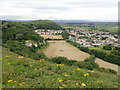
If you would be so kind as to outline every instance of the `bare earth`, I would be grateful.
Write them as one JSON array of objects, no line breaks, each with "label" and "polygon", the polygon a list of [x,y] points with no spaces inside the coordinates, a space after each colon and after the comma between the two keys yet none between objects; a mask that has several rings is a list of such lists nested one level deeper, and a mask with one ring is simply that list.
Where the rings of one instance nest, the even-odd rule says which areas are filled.
[{"label": "bare earth", "polygon": [[[56,57],[60,56],[67,57],[69,59],[71,59],[79,61],[84,61],[87,57],[91,56],[90,55],[84,52],[79,50],[75,47],[69,44],[65,41],[47,41],[51,44],[50,45],[44,52],[47,57]],[[118,66],[104,61],[100,59],[96,58],[96,61],[94,61],[100,65],[100,67],[101,67],[113,69],[113,70],[118,71]]]},{"label": "bare earth", "polygon": [[63,39],[61,35],[39,35],[41,36],[45,39],[49,38],[52,39]]}]

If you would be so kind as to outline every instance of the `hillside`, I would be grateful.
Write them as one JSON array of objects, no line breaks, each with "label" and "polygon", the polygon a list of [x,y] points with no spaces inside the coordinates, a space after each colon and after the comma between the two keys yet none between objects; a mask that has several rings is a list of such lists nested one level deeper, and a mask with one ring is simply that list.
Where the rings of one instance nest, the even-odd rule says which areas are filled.
[{"label": "hillside", "polygon": [[[52,21],[42,20],[36,20],[38,21],[24,22],[13,22],[3,21],[2,24],[2,28],[3,28],[2,32],[3,38],[2,36],[3,44],[2,42],[3,52],[3,57],[0,58],[3,59],[3,70],[2,74],[3,82],[2,81],[3,88],[117,88],[118,85],[116,72],[115,71],[110,69],[100,68],[95,62],[95,57],[96,56],[92,55],[83,61],[82,62],[78,62],[74,60],[70,60],[64,57],[47,58],[42,51],[49,46],[49,43],[44,40],[45,39],[34,32],[34,29],[54,29],[58,30],[62,28],[61,27],[53,22]],[[51,50],[50,53],[54,53]],[[62,33],[65,34],[66,36],[66,33]]]},{"label": "hillside", "polygon": [[81,69],[76,66],[69,66],[62,64],[57,64],[47,61],[49,60],[43,59],[39,60],[35,60],[21,56],[12,52],[8,49],[7,48],[3,48],[3,58],[2,56],[3,62],[3,73],[2,71],[3,77],[2,75],[3,81],[3,88],[117,88],[118,86],[118,79],[117,75],[109,73],[107,73],[96,71],[92,71],[84,69]]},{"label": "hillside", "polygon": [[63,29],[63,28],[54,22],[50,20],[34,20],[36,21],[26,22],[21,22],[22,24],[30,28],[31,29],[53,29],[58,30]]},{"label": "hillside", "polygon": [[44,57],[44,55],[43,55],[39,53],[39,54],[38,56],[37,50],[43,48],[43,46],[47,45],[46,44],[45,40],[37,34],[33,31],[35,30],[30,29],[27,26],[23,25],[23,22],[9,22],[3,21],[2,24],[2,37],[3,35],[2,39],[3,43],[2,44],[3,46],[8,48],[12,51],[16,52],[17,54],[22,55],[28,57],[30,57],[36,59]]}]

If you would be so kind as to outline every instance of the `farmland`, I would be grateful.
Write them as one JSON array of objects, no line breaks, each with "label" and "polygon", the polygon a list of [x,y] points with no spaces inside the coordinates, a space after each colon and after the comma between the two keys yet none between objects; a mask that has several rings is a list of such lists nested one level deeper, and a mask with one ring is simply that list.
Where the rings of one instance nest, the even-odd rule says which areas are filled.
[{"label": "farmland", "polygon": [[[86,58],[90,56],[90,55],[84,52],[79,50],[73,46],[67,43],[65,42],[67,41],[48,41],[50,45],[46,50],[44,50],[45,55],[50,58],[51,57],[56,57],[63,56],[68,58],[69,59],[80,61],[84,61]],[[118,66],[110,63],[108,63],[102,60],[97,58],[96,60],[96,64],[97,62],[100,66],[101,67],[109,68],[114,70],[117,71],[118,71]]]},{"label": "farmland", "polygon": [[89,54],[83,52],[78,50],[78,49],[67,43],[65,42],[67,41],[48,41],[50,44],[50,46],[44,51],[45,55],[49,57],[50,59],[50,57],[54,57],[63,56],[69,58],[67,59],[79,60],[77,61],[82,61],[88,57],[89,57]]},{"label": "farmland", "polygon": [[39,35],[41,36],[45,39],[63,39],[61,35]]}]

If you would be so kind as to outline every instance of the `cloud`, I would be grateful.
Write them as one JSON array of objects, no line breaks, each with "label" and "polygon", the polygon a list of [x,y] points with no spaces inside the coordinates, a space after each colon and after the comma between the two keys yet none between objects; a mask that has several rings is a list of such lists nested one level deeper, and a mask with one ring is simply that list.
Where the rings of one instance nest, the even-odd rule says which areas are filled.
[{"label": "cloud", "polygon": [[109,21],[117,20],[117,13],[118,15],[117,8],[118,0],[0,0],[1,5],[0,12],[0,17],[5,18],[20,19],[78,19],[101,20],[111,20]]}]

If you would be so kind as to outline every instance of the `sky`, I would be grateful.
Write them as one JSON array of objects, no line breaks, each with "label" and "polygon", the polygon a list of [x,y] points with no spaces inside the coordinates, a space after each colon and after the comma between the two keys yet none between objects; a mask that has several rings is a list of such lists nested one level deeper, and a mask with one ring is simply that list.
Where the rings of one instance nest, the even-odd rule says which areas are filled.
[{"label": "sky", "polygon": [[34,20],[43,19],[56,20],[54,19],[61,20],[84,20],[101,21],[118,21],[118,4],[119,0],[0,0],[0,19],[4,19],[21,20]]}]

